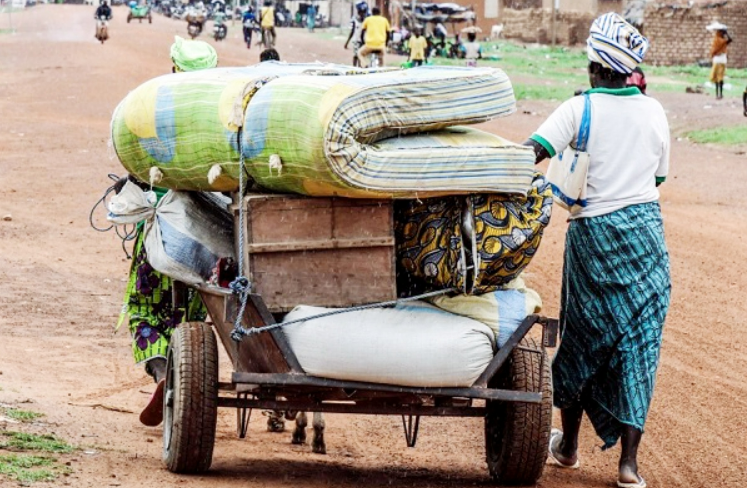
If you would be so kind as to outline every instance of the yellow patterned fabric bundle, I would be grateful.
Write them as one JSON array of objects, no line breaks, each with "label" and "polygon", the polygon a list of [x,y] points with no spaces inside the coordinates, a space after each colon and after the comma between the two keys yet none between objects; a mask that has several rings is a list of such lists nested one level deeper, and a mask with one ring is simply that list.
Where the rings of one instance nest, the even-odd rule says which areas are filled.
[{"label": "yellow patterned fabric bundle", "polygon": [[397,203],[395,215],[399,295],[406,296],[446,288],[455,288],[459,293],[482,294],[499,289],[518,276],[536,254],[544,229],[549,223],[552,206],[552,192],[543,175],[536,174],[527,197],[493,194],[441,197],[423,200],[409,200]]}]

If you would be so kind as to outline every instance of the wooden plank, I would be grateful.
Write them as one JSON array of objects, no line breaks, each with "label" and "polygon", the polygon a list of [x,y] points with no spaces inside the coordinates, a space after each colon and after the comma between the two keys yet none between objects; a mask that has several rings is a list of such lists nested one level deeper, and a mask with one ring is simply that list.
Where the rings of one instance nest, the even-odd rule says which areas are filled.
[{"label": "wooden plank", "polygon": [[[242,372],[269,373],[286,373],[294,371],[285,358],[284,352],[278,345],[272,333],[267,332],[243,338],[239,343],[230,338],[234,327],[235,315],[238,310],[238,300],[229,290],[204,287],[200,289],[202,298],[208,309],[213,320],[215,329],[233,365],[235,371]],[[273,323],[271,314],[260,312],[251,298],[247,303],[242,326],[246,328],[267,325]],[[297,365],[297,360],[293,354],[291,360]],[[300,371],[300,367],[295,370]]]},{"label": "wooden plank", "polygon": [[243,261],[245,274],[252,284],[254,292],[260,294],[271,313],[286,312],[301,304],[331,307],[342,307],[396,299],[396,276],[392,202],[388,200],[365,200],[334,198],[312,198],[298,195],[252,194],[245,198],[246,220]]},{"label": "wooden plank", "polygon": [[341,307],[381,301],[387,301],[396,298],[396,272],[392,264],[393,249],[380,247],[374,248],[344,249],[260,254],[250,256],[254,291],[262,296],[270,310],[274,312],[288,311],[300,304],[331,307]]},{"label": "wooden plank", "polygon": [[394,247],[394,237],[380,237],[382,238],[354,239],[333,239],[318,241],[275,242],[259,244],[247,244],[248,252],[253,253],[283,252],[317,250],[338,249],[377,247]]}]

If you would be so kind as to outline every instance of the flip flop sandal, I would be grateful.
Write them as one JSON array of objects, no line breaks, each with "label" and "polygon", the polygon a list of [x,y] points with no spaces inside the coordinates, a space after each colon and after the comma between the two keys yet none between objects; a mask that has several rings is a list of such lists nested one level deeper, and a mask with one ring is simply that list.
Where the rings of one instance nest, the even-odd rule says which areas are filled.
[{"label": "flip flop sandal", "polygon": [[638,480],[637,482],[629,483],[622,482],[618,480],[617,483],[618,488],[646,488],[647,484],[643,477],[642,478],[639,474],[638,476]]},{"label": "flip flop sandal", "polygon": [[152,427],[158,426],[163,420],[163,406],[165,383],[165,379],[158,382],[156,389],[152,395],[149,402],[140,414],[139,419],[142,424]]},{"label": "flip flop sandal", "polygon": [[[566,464],[557,459],[553,450],[553,447],[559,444],[562,440],[563,436],[563,432],[558,429],[552,429],[551,432],[549,445],[548,450],[548,459],[550,462],[552,464],[559,467],[569,469],[578,469],[580,466],[580,462],[578,459],[574,464],[570,465]],[[646,488],[644,487],[636,487],[633,486],[629,487],[619,487],[622,488]]]}]

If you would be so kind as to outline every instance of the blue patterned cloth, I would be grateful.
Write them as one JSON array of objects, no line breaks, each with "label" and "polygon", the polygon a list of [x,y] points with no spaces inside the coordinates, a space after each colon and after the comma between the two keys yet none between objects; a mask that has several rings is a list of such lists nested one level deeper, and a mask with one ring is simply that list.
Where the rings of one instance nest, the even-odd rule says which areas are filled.
[{"label": "blue patterned cloth", "polygon": [[561,342],[553,362],[554,404],[559,408],[567,408],[580,402],[606,448],[613,446],[620,436],[623,423],[643,430],[653,393],[665,318],[669,304],[671,287],[669,262],[659,204],[655,202],[630,206],[602,216],[578,219],[571,222],[567,232],[561,301]]}]

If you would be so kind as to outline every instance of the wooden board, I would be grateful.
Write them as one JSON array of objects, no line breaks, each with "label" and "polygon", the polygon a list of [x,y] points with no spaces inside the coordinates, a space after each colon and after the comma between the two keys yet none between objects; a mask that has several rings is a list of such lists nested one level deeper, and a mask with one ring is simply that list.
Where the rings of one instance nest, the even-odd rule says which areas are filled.
[{"label": "wooden board", "polygon": [[395,299],[396,295],[392,202],[388,200],[366,200],[331,198],[314,198],[292,195],[254,195],[245,197],[246,215],[244,264],[254,292],[262,296],[270,312],[286,312],[300,304],[316,306],[342,307]]}]

